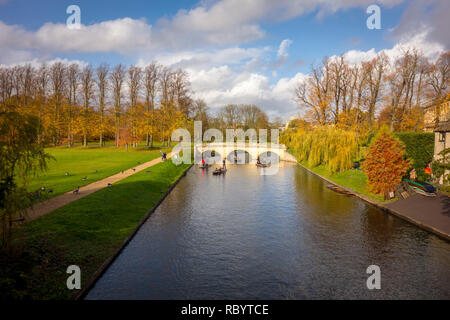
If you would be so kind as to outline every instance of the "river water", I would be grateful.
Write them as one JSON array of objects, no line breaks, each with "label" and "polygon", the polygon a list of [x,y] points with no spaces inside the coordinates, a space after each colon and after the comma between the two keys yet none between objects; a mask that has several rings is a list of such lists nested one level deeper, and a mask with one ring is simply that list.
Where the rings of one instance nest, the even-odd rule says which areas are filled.
[{"label": "river water", "polygon": [[[224,176],[212,176],[212,170],[206,171],[193,167],[147,221],[87,295],[86,299],[437,299],[450,299],[450,243],[378,209],[355,197],[338,194],[326,188],[326,183],[300,166],[281,162],[278,174],[270,176],[259,175],[261,169],[251,165],[231,165]],[[369,290],[366,286],[368,265],[379,265],[381,272],[381,290]]]}]

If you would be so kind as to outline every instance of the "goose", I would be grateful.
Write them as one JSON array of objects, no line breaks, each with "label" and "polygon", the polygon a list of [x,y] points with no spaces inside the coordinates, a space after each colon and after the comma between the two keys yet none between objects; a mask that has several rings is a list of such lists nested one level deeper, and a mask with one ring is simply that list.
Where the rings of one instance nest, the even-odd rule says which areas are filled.
[{"label": "goose", "polygon": [[78,185],[77,190],[76,188],[73,192],[73,194],[78,194],[79,192],[79,188],[80,188]]},{"label": "goose", "polygon": [[84,181],[88,180],[87,179],[87,176],[86,176],[81,179]]}]

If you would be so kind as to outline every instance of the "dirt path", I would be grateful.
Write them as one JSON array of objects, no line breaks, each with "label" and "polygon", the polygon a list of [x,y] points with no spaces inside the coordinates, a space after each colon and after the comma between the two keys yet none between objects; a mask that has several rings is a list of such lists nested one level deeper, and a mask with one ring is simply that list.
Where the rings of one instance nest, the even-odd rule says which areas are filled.
[{"label": "dirt path", "polygon": [[[160,157],[119,173],[98,181],[92,183],[79,188],[78,194],[74,194],[73,190],[37,204],[33,206],[33,208],[28,209],[26,215],[26,221],[30,221],[53,211],[69,203],[77,200],[95,192],[108,186],[108,182],[112,184],[128,177],[136,173],[162,162]],[[168,160],[172,156],[172,152],[167,155]]]}]

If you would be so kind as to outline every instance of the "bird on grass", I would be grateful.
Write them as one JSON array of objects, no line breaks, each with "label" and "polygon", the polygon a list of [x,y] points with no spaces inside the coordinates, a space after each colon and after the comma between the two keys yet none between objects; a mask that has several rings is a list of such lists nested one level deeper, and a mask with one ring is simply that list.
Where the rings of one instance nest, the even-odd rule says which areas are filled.
[{"label": "bird on grass", "polygon": [[113,185],[110,183],[108,183],[107,186],[110,187]]},{"label": "bird on grass", "polygon": [[45,191],[45,187],[43,186],[41,186],[41,190],[44,191]]},{"label": "bird on grass", "polygon": [[50,193],[53,193],[53,189],[50,189],[46,192]]},{"label": "bird on grass", "polygon": [[132,169],[134,173],[136,170],[135,168]]},{"label": "bird on grass", "polygon": [[69,173],[67,172],[64,173],[66,174],[64,175],[69,176]]},{"label": "bird on grass", "polygon": [[87,176],[86,176],[81,179],[84,181],[88,180],[87,179]]},{"label": "bird on grass", "polygon": [[77,190],[76,188],[73,192],[73,194],[78,194],[79,192],[79,188],[80,188],[78,185]]}]

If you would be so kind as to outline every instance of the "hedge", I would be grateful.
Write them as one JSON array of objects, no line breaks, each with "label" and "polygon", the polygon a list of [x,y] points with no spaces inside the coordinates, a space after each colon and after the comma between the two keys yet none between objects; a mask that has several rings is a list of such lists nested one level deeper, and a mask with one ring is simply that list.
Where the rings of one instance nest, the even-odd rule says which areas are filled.
[{"label": "hedge", "polygon": [[429,180],[430,176],[424,172],[424,168],[433,160],[434,150],[434,133],[418,132],[399,132],[394,134],[405,144],[405,148],[407,155],[412,161],[412,168],[416,169],[417,176],[419,180]]}]

